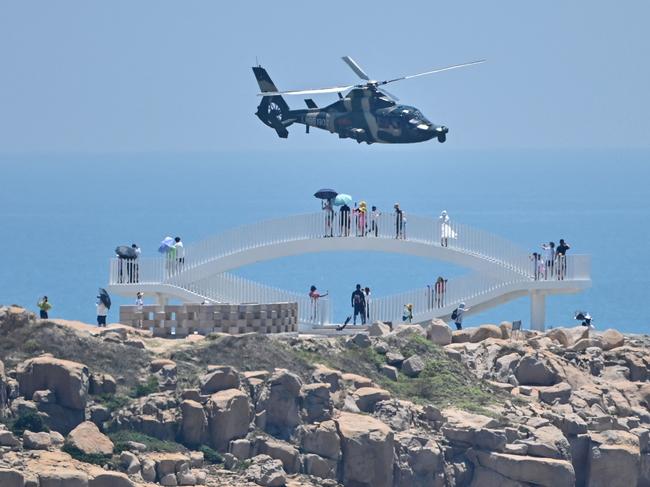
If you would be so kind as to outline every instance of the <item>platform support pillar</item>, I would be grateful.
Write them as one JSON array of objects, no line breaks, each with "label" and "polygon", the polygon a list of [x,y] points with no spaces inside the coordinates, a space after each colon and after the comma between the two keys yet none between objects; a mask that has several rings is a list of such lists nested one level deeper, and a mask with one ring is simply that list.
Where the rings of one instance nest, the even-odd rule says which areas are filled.
[{"label": "platform support pillar", "polygon": [[157,304],[160,306],[166,306],[168,303],[168,297],[165,295],[161,293],[156,293]]},{"label": "platform support pillar", "polygon": [[545,331],[545,316],[546,312],[545,305],[546,294],[540,291],[533,291],[530,293],[531,315],[531,329],[539,331]]}]

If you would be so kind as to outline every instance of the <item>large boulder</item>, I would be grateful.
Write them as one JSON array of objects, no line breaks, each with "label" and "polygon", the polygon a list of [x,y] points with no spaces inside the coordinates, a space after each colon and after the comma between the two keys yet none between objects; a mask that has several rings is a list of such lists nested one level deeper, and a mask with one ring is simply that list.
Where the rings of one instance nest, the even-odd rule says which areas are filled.
[{"label": "large boulder", "polygon": [[442,320],[438,319],[434,319],[426,328],[427,336],[428,339],[435,344],[442,346],[452,343],[452,331],[450,327]]},{"label": "large boulder", "polygon": [[539,396],[540,400],[548,404],[553,404],[556,400],[560,402],[558,403],[564,404],[568,402],[572,392],[571,386],[566,382],[561,382],[557,384],[552,386],[541,388],[539,390]]},{"label": "large boulder", "polygon": [[368,327],[368,335],[372,337],[383,336],[389,334],[391,330],[389,326],[381,322],[375,322]]},{"label": "large boulder", "polygon": [[557,342],[564,347],[571,347],[578,341],[584,338],[588,338],[589,332],[589,327],[577,326],[576,327],[566,328],[556,328],[549,330],[546,334],[547,337]]},{"label": "large boulder", "polygon": [[383,389],[371,387],[364,387],[356,390],[353,395],[356,404],[360,411],[367,412],[373,412],[376,404],[381,401],[390,399],[390,393]]},{"label": "large boulder", "polygon": [[240,384],[240,380],[238,371],[232,367],[228,366],[217,366],[211,367],[210,372],[201,378],[200,389],[202,395],[210,395],[222,390],[239,388]]},{"label": "large boulder", "polygon": [[88,475],[84,472],[75,470],[68,468],[56,468],[58,469],[46,470],[39,473],[39,483],[40,487],[88,487]]},{"label": "large boulder", "polygon": [[300,458],[299,451],[291,444],[283,441],[267,438],[259,438],[255,445],[255,450],[257,454],[265,454],[282,462],[283,468],[286,472],[292,474],[300,471]]},{"label": "large boulder", "polygon": [[330,419],[332,415],[333,405],[330,393],[330,385],[325,383],[315,383],[302,386],[300,395],[303,412],[306,422],[322,421]]},{"label": "large boulder", "polygon": [[306,425],[301,427],[299,435],[303,451],[307,453],[312,453],[325,458],[338,461],[341,454],[341,442],[335,421],[325,421],[314,425]]},{"label": "large boulder", "polygon": [[476,450],[474,462],[483,467],[493,471],[513,481],[524,482],[545,487],[575,487],[575,473],[572,465],[569,461],[492,452]]},{"label": "large boulder", "polygon": [[639,480],[640,468],[640,455],[639,440],[636,435],[623,431],[608,430],[591,434],[592,444],[590,454],[588,481],[589,487],[617,487],[636,486]]},{"label": "large boulder", "polygon": [[85,421],[72,430],[66,439],[66,444],[77,449],[83,453],[89,455],[113,455],[114,443],[105,435],[101,433],[96,425],[89,421]]},{"label": "large boulder", "polygon": [[135,485],[124,473],[105,471],[94,476],[89,482],[89,487],[134,487]]},{"label": "large boulder", "polygon": [[317,365],[312,373],[311,378],[313,382],[326,383],[330,385],[330,392],[334,393],[338,391],[341,387],[342,376],[341,372],[327,367],[322,365]]},{"label": "large boulder", "polygon": [[339,417],[337,421],[340,434],[343,458],[342,462],[342,484],[360,487],[389,487],[393,485],[392,479],[394,450],[394,436],[390,428],[380,421],[369,416],[344,412]]},{"label": "large boulder", "polygon": [[56,359],[50,356],[43,356],[30,359],[18,365],[17,372],[20,394],[30,399],[36,391],[47,390],[53,391],[56,395],[58,404],[64,407],[77,410],[84,410],[87,401],[89,384],[89,372],[87,367],[83,364],[66,360]]},{"label": "large boulder", "polygon": [[283,369],[277,369],[269,379],[260,399],[257,406],[257,412],[265,411],[265,428],[267,432],[282,437],[287,438],[295,427],[300,423],[300,394],[302,383],[298,376]]},{"label": "large boulder", "polygon": [[525,355],[519,362],[515,370],[515,375],[520,385],[527,385],[550,386],[558,382],[558,376],[548,363],[532,355]]},{"label": "large boulder", "polygon": [[502,338],[502,333],[501,329],[497,326],[492,324],[486,324],[474,329],[474,332],[470,338],[470,343],[476,343],[480,342],[489,338],[500,339]]},{"label": "large boulder", "polygon": [[190,400],[185,400],[180,405],[182,417],[181,430],[181,436],[184,444],[195,446],[205,443],[208,430],[208,420],[203,406],[198,402]]},{"label": "large boulder", "polygon": [[603,350],[607,351],[616,348],[623,346],[625,341],[624,335],[617,330],[613,329],[607,329],[602,333],[601,337],[603,344]]},{"label": "large boulder", "polygon": [[401,370],[404,374],[410,377],[418,377],[425,367],[425,362],[421,357],[417,355],[413,355],[407,359],[402,363]]},{"label": "large boulder", "polygon": [[260,486],[269,487],[278,487],[286,485],[286,475],[280,460],[272,459],[270,456],[261,454],[253,458],[250,465],[246,471],[245,474],[248,478]]},{"label": "large boulder", "polygon": [[209,435],[211,445],[218,450],[223,451],[227,449],[230,440],[243,437],[247,434],[251,418],[251,412],[248,397],[245,393],[237,389],[227,389],[229,390],[219,391],[211,396],[206,406],[209,426]]},{"label": "large boulder", "polygon": [[24,487],[25,483],[24,478],[22,473],[16,470],[0,468],[0,485],[4,487]]},{"label": "large boulder", "polygon": [[589,348],[594,347],[602,349],[604,345],[602,339],[597,336],[595,337],[589,337],[581,339],[575,342],[572,346],[568,348],[571,351],[578,352],[582,352]]}]

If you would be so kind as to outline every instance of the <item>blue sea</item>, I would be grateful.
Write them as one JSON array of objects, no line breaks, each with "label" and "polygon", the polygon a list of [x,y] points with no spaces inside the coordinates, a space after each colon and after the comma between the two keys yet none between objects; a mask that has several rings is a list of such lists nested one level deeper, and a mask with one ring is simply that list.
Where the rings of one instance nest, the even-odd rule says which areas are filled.
[{"label": "blue sea", "polygon": [[[186,245],[244,223],[320,210],[313,191],[328,186],[387,211],[398,201],[406,213],[436,217],[445,208],[453,220],[488,230],[535,252],[543,242],[564,238],[571,246],[570,252],[592,254],[593,288],[580,294],[547,298],[547,326],[572,326],[574,310],[588,309],[598,329],[614,327],[627,332],[647,333],[650,313],[650,250],[650,203],[647,186],[650,181],[649,151],[536,151],[532,150],[442,151],[435,145],[428,150],[406,151],[393,148],[357,147],[353,151],[300,153],[286,151],[206,154],[0,155],[0,304],[21,304],[35,310],[38,297],[47,293],[53,305],[51,316],[94,323],[96,289],[107,284],[109,260],[116,245],[138,243],[145,255],[155,255],[160,240],[166,235],[181,236]],[[341,321],[348,314],[350,293],[356,283],[371,287],[375,297],[427,286],[439,275],[453,277],[470,271],[441,262],[390,254],[352,253],[313,254],[256,264],[236,271],[241,275],[266,284],[305,293],[313,283],[322,291],[328,290],[334,302],[334,318]],[[518,319],[529,321],[529,301],[524,298],[466,318],[467,326]],[[115,306],[108,321],[118,319]],[[127,302],[113,295],[116,304]]]}]

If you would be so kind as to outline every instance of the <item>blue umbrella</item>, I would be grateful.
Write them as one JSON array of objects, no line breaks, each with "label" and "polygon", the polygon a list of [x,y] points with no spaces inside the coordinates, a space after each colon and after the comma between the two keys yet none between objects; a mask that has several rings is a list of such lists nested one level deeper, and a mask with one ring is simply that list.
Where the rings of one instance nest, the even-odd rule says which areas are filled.
[{"label": "blue umbrella", "polygon": [[338,193],[334,190],[333,189],[325,188],[326,189],[321,189],[317,191],[314,195],[315,198],[327,200],[332,199],[336,197]]},{"label": "blue umbrella", "polygon": [[173,248],[175,244],[175,240],[171,237],[167,236],[163,240],[158,250],[161,253],[167,253]]},{"label": "blue umbrella", "polygon": [[335,199],[334,201],[334,205],[337,206],[342,206],[344,205],[351,206],[353,201],[351,196],[347,194],[338,194]]}]

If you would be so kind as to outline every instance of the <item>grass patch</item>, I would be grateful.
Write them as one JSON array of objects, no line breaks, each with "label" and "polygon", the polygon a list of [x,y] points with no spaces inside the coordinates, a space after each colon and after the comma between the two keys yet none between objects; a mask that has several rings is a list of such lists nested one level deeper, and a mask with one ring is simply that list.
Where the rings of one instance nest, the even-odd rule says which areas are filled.
[{"label": "grass patch", "polygon": [[187,451],[183,445],[175,442],[162,440],[137,432],[130,430],[119,430],[108,435],[115,446],[114,450],[116,454],[129,449],[128,442],[135,442],[144,444],[149,451],[174,453]]},{"label": "grass patch", "polygon": [[159,388],[159,383],[158,379],[154,376],[150,376],[145,383],[141,383],[136,386],[132,391],[130,395],[135,398],[143,397],[154,393],[158,392]]},{"label": "grass patch", "polygon": [[204,460],[208,463],[213,464],[223,464],[223,457],[216,451],[207,445],[203,445],[198,448],[198,451],[202,452],[204,456]]},{"label": "grass patch", "polygon": [[29,411],[31,412],[26,412],[20,415],[15,419],[9,421],[7,425],[12,432],[17,436],[22,436],[25,431],[28,430],[36,433],[41,432],[50,432],[49,428],[45,423],[42,417],[37,413]]},{"label": "grass patch", "polygon": [[132,401],[129,397],[117,394],[111,394],[103,393],[96,398],[97,401],[104,406],[111,412],[117,411],[128,405]]},{"label": "grass patch", "polygon": [[41,350],[42,347],[40,345],[36,340],[32,339],[28,339],[23,345],[23,350],[27,353],[31,354]]},{"label": "grass patch", "polygon": [[112,455],[92,454],[87,454],[83,452],[77,448],[68,444],[65,444],[62,449],[63,451],[67,453],[73,458],[81,462],[102,466],[111,463]]}]

